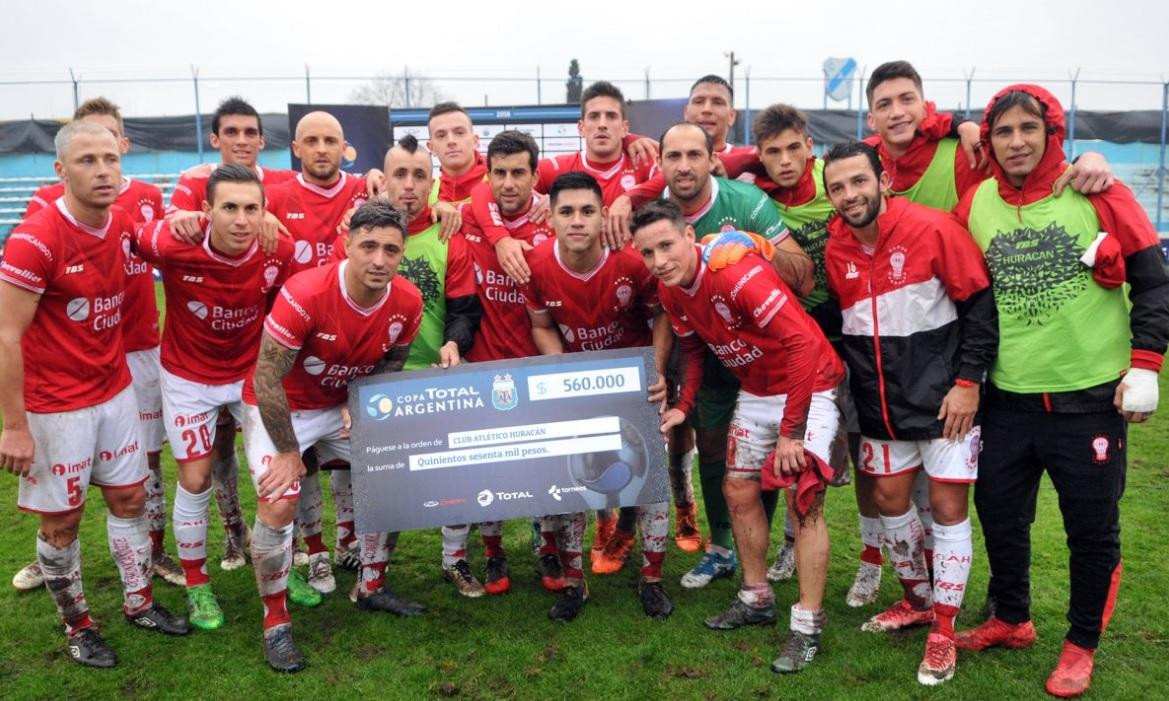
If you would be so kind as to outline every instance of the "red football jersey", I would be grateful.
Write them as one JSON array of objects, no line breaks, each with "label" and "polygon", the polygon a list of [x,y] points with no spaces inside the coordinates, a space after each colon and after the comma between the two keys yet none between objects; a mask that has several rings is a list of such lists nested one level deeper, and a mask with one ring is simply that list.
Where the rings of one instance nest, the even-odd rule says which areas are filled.
[{"label": "red football jersey", "polygon": [[215,251],[210,245],[211,235],[208,225],[201,244],[191,245],[175,240],[165,220],[141,228],[136,233],[137,247],[141,256],[159,268],[163,275],[167,312],[161,350],[161,365],[170,373],[195,382],[217,385],[240,381],[251,370],[257,356],[264,313],[275,292],[289,275],[293,245],[288,239],[280,239],[275,254],[266,257],[256,241],[240,258],[229,258]]},{"label": "red football jersey", "polygon": [[531,280],[524,290],[527,308],[536,313],[549,315],[558,326],[566,352],[624,348],[651,345],[652,339],[649,323],[659,306],[656,291],[656,280],[649,272],[636,251],[628,247],[615,252],[604,247],[601,260],[592,271],[582,274],[568,269],[561,260],[558,242],[554,238],[546,241],[530,253],[527,260],[531,271]]},{"label": "red football jersey", "polygon": [[[472,362],[526,357],[540,354],[531,337],[531,328],[521,287],[500,268],[493,244],[488,239],[483,226],[473,207],[464,206],[461,210],[463,217],[461,233],[467,241],[475,274],[476,288],[482,308],[481,320],[467,359]],[[512,220],[500,218],[489,184],[484,182],[473,191],[472,202],[483,196],[490,198],[491,212],[497,223],[509,236],[536,246],[556,236],[547,223],[532,224],[529,218],[530,209]]]},{"label": "red football jersey", "polygon": [[78,222],[68,211],[62,198],[54,204],[18,225],[8,239],[0,269],[0,280],[41,295],[36,313],[21,342],[24,365],[24,399],[27,410],[36,413],[65,412],[96,405],[113,397],[130,383],[121,326],[126,285],[122,240],[123,232],[133,230],[133,222],[121,208],[111,207],[107,224],[98,230]]},{"label": "red football jersey", "polygon": [[635,167],[631,158],[623,152],[620,159],[610,164],[594,165],[589,162],[584,151],[573,154],[561,154],[552,159],[542,159],[538,165],[538,179],[534,189],[547,194],[556,178],[565,173],[575,171],[583,171],[593,176],[601,187],[603,194],[603,205],[608,206],[622,194],[649,179],[657,169],[653,163],[645,163]]},{"label": "red football jersey", "polygon": [[[288,280],[282,289],[264,323],[264,329],[274,340],[298,352],[297,360],[283,382],[290,410],[324,409],[337,406],[347,402],[347,385],[350,380],[371,374],[376,365],[393,346],[409,346],[418,331],[423,305],[419,290],[400,274],[393,277],[385,295],[372,307],[362,308],[349,297],[344,282],[346,260],[299,273]],[[244,385],[244,402],[256,405],[253,377],[250,373]]]},{"label": "red football jersey", "polygon": [[[180,210],[191,211],[202,211],[202,206],[206,196],[206,188],[209,176],[201,176],[197,177],[184,175],[180,177],[171,196],[170,203],[166,210],[167,214]],[[298,175],[298,171],[269,169],[257,164],[255,170],[266,190],[275,185],[285,182],[294,178]]]},{"label": "red football jersey", "polygon": [[659,286],[658,294],[679,338],[696,333],[741,383],[744,391],[761,396],[787,394],[787,401],[780,429],[782,435],[793,436],[795,428],[804,424],[813,392],[833,388],[843,380],[843,366],[818,325],[805,311],[768,262],[750,254],[737,263],[716,271],[710,270],[702,260],[700,248],[694,247],[699,267],[694,281],[688,288]]},{"label": "red football jersey", "polygon": [[[132,231],[126,231],[123,240],[123,249],[127,279],[126,297],[123,304],[122,332],[125,340],[125,350],[131,352],[152,348],[159,345],[159,325],[152,267],[138,256],[131,246]],[[158,188],[150,184],[124,177],[115,205],[129,214],[136,224],[148,224],[163,213],[162,195]],[[29,201],[23,219],[27,219],[64,195],[64,183],[58,183],[40,188]]]},{"label": "red football jersey", "polygon": [[338,235],[338,227],[347,211],[364,203],[367,197],[365,179],[342,171],[337,182],[329,188],[323,188],[308,182],[299,174],[293,179],[277,185],[266,187],[267,206],[288,230],[295,242],[293,273],[327,264],[333,260],[333,248]]}]

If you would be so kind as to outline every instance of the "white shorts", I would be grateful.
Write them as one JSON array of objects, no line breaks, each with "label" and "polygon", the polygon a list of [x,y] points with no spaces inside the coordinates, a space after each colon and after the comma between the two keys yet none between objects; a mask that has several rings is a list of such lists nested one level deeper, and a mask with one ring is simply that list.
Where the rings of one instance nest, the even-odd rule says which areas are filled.
[{"label": "white shorts", "polygon": [[165,431],[163,423],[162,396],[160,381],[159,346],[151,348],[127,353],[127,361],[132,377],[132,384],[139,409],[140,434],[144,450],[148,453],[160,452],[165,435]]},{"label": "white shorts", "polygon": [[[787,395],[758,396],[740,390],[728,433],[726,477],[758,480],[767,455],[776,448]],[[812,394],[804,439],[805,449],[830,464],[832,444],[840,439],[841,417],[836,401],[836,388]]]},{"label": "white shorts", "polygon": [[230,384],[213,385],[194,382],[177,376],[162,368],[160,372],[163,401],[163,418],[168,440],[176,462],[189,462],[205,458],[211,454],[216,439],[216,428],[221,408],[228,409],[237,423],[242,423],[242,380]]},{"label": "white shorts", "polygon": [[944,438],[916,441],[890,441],[862,436],[860,448],[860,469],[871,476],[878,477],[890,476],[924,468],[930,479],[941,482],[974,483],[977,478],[980,445],[980,427],[975,425],[963,440],[951,441]]},{"label": "white shorts", "polygon": [[[341,438],[342,426],[341,406],[324,409],[290,411],[292,428],[298,443],[298,452],[302,453],[310,448],[314,448],[322,465],[334,460],[350,462],[351,455],[349,438]],[[245,452],[253,484],[259,494],[259,482],[271,460],[278,452],[264,426],[258,407],[253,405],[245,405],[243,427]],[[279,498],[294,498],[299,495],[300,487],[297,481]],[[260,497],[260,501],[269,501],[272,499]]]},{"label": "white shorts", "polygon": [[30,431],[35,442],[34,459],[29,474],[19,482],[18,508],[29,512],[55,514],[76,510],[84,505],[87,487],[91,484],[105,488],[132,488],[141,484],[147,479],[147,462],[139,439],[138,409],[132,388],[128,387],[101,404],[67,412],[39,414],[31,412],[27,414]]}]

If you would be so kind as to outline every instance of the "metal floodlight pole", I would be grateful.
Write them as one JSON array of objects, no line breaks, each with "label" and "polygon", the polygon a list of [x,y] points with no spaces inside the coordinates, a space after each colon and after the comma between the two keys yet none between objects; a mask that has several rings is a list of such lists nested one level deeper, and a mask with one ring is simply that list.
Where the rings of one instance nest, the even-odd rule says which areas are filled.
[{"label": "metal floodlight pole", "polygon": [[861,141],[863,137],[863,123],[864,101],[864,76],[868,66],[865,66],[857,77],[858,106],[856,112],[856,140]]},{"label": "metal floodlight pole", "polygon": [[73,102],[75,111],[78,109],[80,104],[79,99],[79,77],[75,75],[73,70],[70,66],[69,70],[70,78],[72,83],[73,95]]},{"label": "metal floodlight pole", "polygon": [[744,141],[746,145],[751,145],[752,136],[750,127],[751,123],[751,99],[750,92],[751,82],[750,77],[751,71],[751,67],[749,64],[746,69],[745,82],[745,106],[744,132]]},{"label": "metal floodlight pole", "polygon": [[972,67],[967,75],[966,73],[966,95],[965,118],[969,119],[971,115],[972,85],[972,80],[976,70],[976,67]]},{"label": "metal floodlight pole", "polygon": [[403,73],[403,87],[405,107],[406,109],[410,109],[412,107],[410,89],[410,80],[408,70],[408,66],[404,66]]},{"label": "metal floodlight pole", "polygon": [[306,100],[306,104],[312,104],[311,89],[310,67],[307,63],[305,66],[305,80]]},{"label": "metal floodlight pole", "polygon": [[647,65],[644,70],[645,82],[645,99],[649,101],[651,94],[651,86],[650,73],[650,69]]},{"label": "metal floodlight pole", "polygon": [[198,68],[192,65],[191,68],[194,92],[195,112],[196,146],[200,164],[204,161],[204,154],[202,120],[202,116],[200,106],[200,99],[198,75]]},{"label": "metal floodlight pole", "polygon": [[1156,217],[1156,228],[1159,236],[1163,229],[1163,209],[1166,175],[1166,155],[1167,133],[1169,133],[1169,80],[1162,84],[1162,107],[1160,137],[1159,164],[1158,171]]},{"label": "metal floodlight pole", "polygon": [[541,70],[539,64],[536,68],[536,77],[537,99],[537,104],[542,106],[542,93],[541,74]]}]

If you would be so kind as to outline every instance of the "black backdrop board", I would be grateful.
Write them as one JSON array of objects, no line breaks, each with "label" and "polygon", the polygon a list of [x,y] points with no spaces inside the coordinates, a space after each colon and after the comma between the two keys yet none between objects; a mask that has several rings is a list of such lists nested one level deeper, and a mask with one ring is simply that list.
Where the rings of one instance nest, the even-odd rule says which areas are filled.
[{"label": "black backdrop board", "polygon": [[647,383],[657,376],[650,347],[466,364],[446,370],[422,370],[365,377],[349,384],[352,466],[357,532],[394,531],[553,514],[667,501],[670,497],[657,406],[647,401]]},{"label": "black backdrop board", "polygon": [[[295,104],[289,103],[288,108],[289,133],[294,137],[296,124],[306,114],[313,111],[324,111],[330,113],[341,122],[345,138],[349,145],[343,158],[342,169],[355,174],[364,174],[372,168],[382,169],[385,154],[392,142],[389,111],[387,107],[366,105],[347,105]],[[290,146],[291,169],[301,171],[300,161],[292,154]]]}]

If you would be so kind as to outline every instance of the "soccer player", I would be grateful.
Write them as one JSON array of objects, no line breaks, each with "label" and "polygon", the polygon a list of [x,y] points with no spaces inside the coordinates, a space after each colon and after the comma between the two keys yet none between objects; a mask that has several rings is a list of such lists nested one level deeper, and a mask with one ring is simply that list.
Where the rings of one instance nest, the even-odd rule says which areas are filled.
[{"label": "soccer player", "polygon": [[[755,115],[752,126],[755,148],[751,154],[733,154],[723,160],[731,174],[747,167],[759,172],[753,182],[774,200],[791,234],[813,263],[813,289],[799,300],[839,352],[842,320],[839,303],[829,295],[824,255],[828,234],[828,223],[836,214],[823,186],[823,161],[815,158],[806,115],[792,106],[776,103]],[[881,548],[883,530],[873,495],[874,482],[863,471],[857,470],[855,492],[858,505],[862,548],[858,571],[846,597],[847,604],[857,607],[872,603],[878,595],[883,557]],[[789,510],[785,517],[785,538],[767,575],[770,581],[786,580],[794,573],[794,516]],[[860,435],[855,408],[845,387],[842,409],[848,433],[850,455],[855,466]]]},{"label": "soccer player", "polygon": [[[211,131],[208,137],[211,147],[219,151],[221,160],[219,165],[237,164],[253,170],[265,187],[294,179],[297,175],[296,171],[265,168],[256,161],[265,144],[261,117],[254,107],[237,95],[226,99],[218,106],[212,120]],[[167,210],[168,215],[178,211],[201,212],[203,202],[206,198],[207,182],[216,165],[197,167],[182,175],[177,183]]]},{"label": "soccer player", "polygon": [[[122,325],[129,367],[139,410],[142,447],[146,453],[150,476],[145,484],[147,516],[152,546],[153,573],[173,584],[184,585],[182,569],[167,553],[164,546],[167,510],[160,463],[163,430],[159,381],[159,326],[152,268],[131,250],[126,259],[127,286]],[[115,205],[128,212],[136,223],[148,223],[163,213],[163,200],[158,187],[123,176]],[[119,108],[107,99],[100,97],[82,102],[72,118],[92,121],[108,128],[117,137],[122,155],[128,151],[129,145]],[[30,200],[24,215],[25,220],[63,196],[65,185],[60,182],[39,189]],[[12,581],[17,590],[30,590],[41,586],[43,579],[38,562],[34,561],[16,573]]]},{"label": "soccer player", "polygon": [[473,188],[487,178],[487,160],[479,151],[479,137],[474,131],[470,116],[457,102],[440,102],[430,110],[427,121],[429,134],[427,148],[440,162],[440,173],[428,194],[427,204],[433,206],[440,201],[456,204],[469,200]]},{"label": "soccer player", "polygon": [[[932,623],[917,677],[922,684],[935,685],[951,679],[957,666],[953,622],[960,609],[971,564],[972,542],[967,507],[969,486],[977,479],[979,440],[978,412],[980,384],[994,357],[999,332],[986,265],[968,233],[951,216],[900,197],[885,197],[889,179],[874,148],[856,142],[833,147],[824,158],[824,187],[839,216],[829,223],[830,238],[826,250],[828,281],[843,311],[843,355],[848,365],[862,433],[860,469],[873,478],[880,517],[904,593],[903,599],[865,623],[862,629],[878,633]],[[928,474],[934,537],[932,578],[924,561],[924,530],[912,500],[916,471]]]},{"label": "soccer player", "polygon": [[[226,620],[212,589],[206,563],[208,507],[211,496],[212,461],[218,430],[227,430],[234,441],[234,424],[219,426],[218,417],[225,410],[242,425],[242,385],[257,356],[264,314],[292,267],[292,242],[282,238],[274,255],[263,254],[256,239],[264,212],[264,190],[257,176],[250,169],[234,165],[217,168],[208,180],[205,209],[209,223],[201,244],[189,244],[174,238],[165,219],[137,230],[135,246],[140,256],[162,270],[168,308],[161,355],[164,424],[179,471],[173,514],[175,537],[186,579],[191,623],[204,630],[218,629]],[[296,599],[307,605],[318,605],[321,597],[300,581]]]},{"label": "soccer player", "polygon": [[[301,163],[301,171],[295,178],[266,187],[267,208],[285,228],[295,243],[293,273],[328,263],[333,260],[338,228],[349,213],[367,200],[367,180],[340,170],[346,144],[342,126],[334,116],[324,111],[313,111],[303,116],[295,126],[292,150]],[[320,478],[322,470],[329,474],[337,513],[336,561],[339,565],[357,566],[359,556],[354,524],[352,487],[348,465],[336,463],[319,465],[313,454],[305,457],[311,473],[302,481],[297,526],[307,551],[308,583],[322,594],[331,593],[336,587],[328,550],[322,539],[324,505]]]},{"label": "soccer player", "polygon": [[[811,262],[789,235],[777,209],[763,192],[752,185],[714,176],[713,140],[705,130],[693,124],[680,123],[670,127],[662,134],[660,166],[666,179],[669,199],[679,205],[686,223],[694,228],[698,237],[728,230],[750,231],[772,241],[778,250],[775,262],[790,287],[805,293],[812,283]],[[689,420],[695,432],[699,461],[699,478],[703,486],[704,505],[711,534],[704,557],[681,579],[686,588],[703,588],[715,579],[733,576],[737,567],[730,517],[721,489],[726,469],[727,428],[732,417],[739,387],[734,375],[721,366],[713,354],[708,354],[696,408]],[[765,496],[769,515],[774,508],[776,492],[768,492]]]},{"label": "soccer player", "polygon": [[20,478],[18,506],[41,517],[36,554],[47,585],[64,623],[69,656],[83,665],[113,667],[118,660],[91,618],[82,585],[79,533],[89,484],[100,487],[109,512],[106,521],[110,550],[122,578],[124,616],[132,625],[173,635],[189,633],[188,622],[172,615],[153,600],[151,584],[151,545],[146,518],[144,482],[149,478],[138,426],[138,409],[125,356],[121,322],[126,286],[124,240],[134,225],[129,215],[114,206],[122,180],[120,143],[106,127],[87,120],[74,120],[57,131],[55,171],[66,187],[63,196],[16,228],[8,240],[0,272],[0,404],[4,423],[0,435],[0,467]]},{"label": "soccer player", "polygon": [[[625,151],[629,136],[629,124],[625,116],[624,95],[615,85],[600,80],[583,91],[581,102],[581,119],[578,123],[579,134],[585,141],[585,149],[577,153],[560,155],[539,161],[534,191],[547,193],[553,181],[563,172],[586,171],[598,181],[604,194],[604,205],[608,206],[621,194],[649,178],[656,164],[647,158],[636,158]],[[527,283],[529,271],[523,254],[531,248],[509,236],[505,228],[493,223],[488,212],[489,198],[472,198],[472,207],[486,233],[497,249],[497,256],[505,272],[522,285]],[[606,239],[612,246],[625,244],[611,239]]]},{"label": "soccer player", "polygon": [[[652,345],[650,321],[655,335],[671,335],[670,327],[658,304],[654,279],[631,248],[612,250],[604,246],[600,236],[603,223],[602,190],[594,178],[585,172],[572,172],[557,177],[549,191],[551,216],[557,239],[544,242],[528,255],[532,281],[523,291],[532,325],[533,340],[543,355]],[[670,615],[673,605],[661,582],[669,522],[667,502],[636,506],[636,516],[642,539],[642,567],[637,590],[645,614],[660,621]],[[574,619],[588,594],[583,578],[566,578],[566,587],[548,616],[557,621]],[[560,527],[561,534],[583,535],[585,513],[561,515],[559,519],[579,522]],[[557,543],[561,551],[579,555],[583,545],[578,541]],[[652,397],[659,402],[664,398],[664,380],[660,381],[661,397]],[[667,360],[664,353],[656,360],[663,369]],[[579,570],[579,564],[567,562],[565,569]],[[656,348],[668,349],[668,343],[658,343]]]},{"label": "soccer player", "polygon": [[[433,191],[433,169],[430,152],[419,148],[416,138],[407,134],[385,156],[386,194],[390,203],[408,217],[406,251],[399,265],[399,274],[417,287],[423,298],[422,322],[403,369],[457,366],[471,349],[481,312],[467,240],[461,235],[444,242],[438,223],[433,222],[427,195]],[[506,556],[502,548],[498,522],[481,525],[487,558],[485,584],[475,578],[466,559],[469,529],[465,524],[443,527],[442,575],[464,596],[478,597],[484,593],[503,594],[510,588]]]},{"label": "soccer player", "polygon": [[[265,147],[261,117],[251,104],[234,95],[221,102],[213,116],[209,141],[211,146],[220,152],[220,165],[240,165],[253,171],[266,187],[295,178],[296,171],[266,168],[257,162],[259,152]],[[239,461],[235,451],[234,430],[228,416],[222,415],[218,432],[219,439],[212,462],[213,489],[226,534],[224,555],[219,566],[226,571],[243,567],[250,537],[243,515],[238,492]],[[207,181],[218,164],[202,164],[182,174],[172,194],[166,214],[172,233],[188,243],[199,243],[206,227],[203,205],[206,198]],[[261,226],[261,243],[263,247],[265,227],[274,241],[278,222],[273,216]]]},{"label": "soccer player", "polygon": [[[304,668],[304,660],[294,642],[286,602],[292,559],[292,528],[299,498],[299,481],[307,472],[300,455],[313,447],[323,464],[333,458],[349,463],[347,383],[354,378],[401,369],[421,322],[422,300],[417,288],[396,273],[405,245],[407,225],[401,213],[386,203],[371,200],[354,212],[345,244],[347,259],[298,273],[286,282],[266,320],[256,370],[245,387],[244,445],[259,500],[251,545],[258,589],[264,604],[263,637],[267,662],[276,671],[294,672]],[[357,602],[359,609],[388,611],[400,615],[420,615],[425,609],[390,592],[385,585],[385,569],[397,534],[360,533],[362,570]]]},{"label": "soccer player", "polygon": [[[791,632],[772,668],[779,673],[798,672],[816,656],[825,619],[822,603],[829,551],[828,531],[823,513],[823,490],[844,457],[835,394],[844,376],[842,364],[816,324],[793,299],[788,287],[768,263],[753,253],[718,271],[708,268],[680,209],[673,201],[656,201],[640,208],[633,221],[634,245],[659,283],[659,297],[681,341],[684,383],[677,403],[663,414],[662,433],[685,421],[694,404],[703,372],[705,344],[741,383],[727,440],[726,478],[721,487],[731,511],[735,542],[743,562],[743,583],[731,608],[704,621],[709,628],[722,630],[775,621],[774,595],[765,575],[769,528],[761,495],[762,471],[797,482],[803,495],[796,544],[800,588],[799,601],[791,608]],[[663,142],[663,155],[673,147]]]},{"label": "soccer player", "polygon": [[956,210],[988,260],[1001,336],[986,392],[980,473],[974,499],[984,534],[991,573],[988,596],[997,604],[993,616],[980,627],[958,634],[958,647],[979,650],[994,646],[1025,649],[1037,639],[1030,617],[1030,534],[1040,479],[1046,470],[1058,495],[1069,551],[1070,596],[1068,614],[1069,627],[1058,663],[1045,684],[1049,693],[1063,698],[1080,695],[1089,689],[1098,642],[1115,607],[1122,572],[1118,517],[1126,470],[1126,424],[1145,421],[1159,404],[1157,378],[1169,338],[1169,285],[1154,229],[1130,190],[1120,183],[1097,195],[1052,191],[1069,167],[1063,156],[1065,125],[1062,105],[1047,91],[1035,85],[1012,85],[996,93],[984,112],[982,133],[990,148],[993,177],[965,195]]}]

